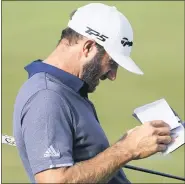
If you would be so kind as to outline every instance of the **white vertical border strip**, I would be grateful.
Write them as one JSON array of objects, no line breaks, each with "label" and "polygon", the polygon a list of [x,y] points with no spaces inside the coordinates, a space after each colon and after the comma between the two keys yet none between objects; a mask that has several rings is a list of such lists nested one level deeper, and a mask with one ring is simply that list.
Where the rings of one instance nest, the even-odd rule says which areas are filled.
[{"label": "white vertical border strip", "polygon": [[0,180],[2,184],[2,169],[1,171],[2,167],[2,161],[1,163],[2,157],[2,129],[1,131],[2,125],[2,117],[1,115],[2,111],[1,107],[2,109],[2,103],[1,99],[2,95],[1,92],[2,94],[2,67],[1,69],[2,65],[2,47],[1,49],[2,45],[2,2],[3,4],[2,0],[1,0],[0,7],[0,23],[1,27],[0,32],[0,121],[1,119],[0,124],[0,130],[1,134],[0,139],[1,146],[0,147]]}]

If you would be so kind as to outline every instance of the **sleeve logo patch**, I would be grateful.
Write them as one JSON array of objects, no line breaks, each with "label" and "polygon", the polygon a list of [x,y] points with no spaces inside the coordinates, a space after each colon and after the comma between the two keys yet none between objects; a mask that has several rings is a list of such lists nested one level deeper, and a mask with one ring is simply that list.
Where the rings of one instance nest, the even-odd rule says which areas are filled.
[{"label": "sleeve logo patch", "polygon": [[52,157],[60,157],[60,153],[58,149],[57,151],[53,148],[52,144],[46,151],[44,155],[45,158]]}]

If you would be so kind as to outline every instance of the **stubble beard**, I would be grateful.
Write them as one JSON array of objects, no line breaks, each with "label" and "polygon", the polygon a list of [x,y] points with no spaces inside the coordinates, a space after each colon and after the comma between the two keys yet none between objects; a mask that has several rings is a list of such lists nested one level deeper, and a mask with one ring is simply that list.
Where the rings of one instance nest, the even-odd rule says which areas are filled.
[{"label": "stubble beard", "polygon": [[91,61],[84,65],[81,79],[88,85],[88,93],[91,93],[95,91],[98,84],[99,84],[99,80],[102,72],[102,55],[99,53],[96,54],[96,55]]}]

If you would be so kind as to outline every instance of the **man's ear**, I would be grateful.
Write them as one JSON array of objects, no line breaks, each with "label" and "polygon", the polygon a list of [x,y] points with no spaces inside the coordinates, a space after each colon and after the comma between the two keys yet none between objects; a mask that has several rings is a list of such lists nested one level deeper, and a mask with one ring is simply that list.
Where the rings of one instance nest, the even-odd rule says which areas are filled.
[{"label": "man's ear", "polygon": [[96,54],[97,53],[97,49],[95,45],[96,45],[96,42],[91,40],[87,40],[84,44],[83,48],[83,52],[85,57],[89,57],[89,56],[93,58]]}]

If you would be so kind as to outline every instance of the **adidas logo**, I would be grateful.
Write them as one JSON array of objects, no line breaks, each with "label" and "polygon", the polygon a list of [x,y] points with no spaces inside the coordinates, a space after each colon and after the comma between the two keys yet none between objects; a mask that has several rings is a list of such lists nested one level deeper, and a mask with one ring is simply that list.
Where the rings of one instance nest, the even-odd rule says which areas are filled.
[{"label": "adidas logo", "polygon": [[55,151],[55,150],[52,145],[47,149],[47,150],[44,155],[44,157],[60,157],[60,152],[59,151]]}]

